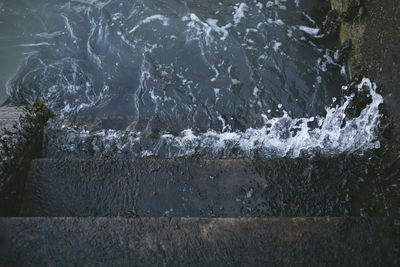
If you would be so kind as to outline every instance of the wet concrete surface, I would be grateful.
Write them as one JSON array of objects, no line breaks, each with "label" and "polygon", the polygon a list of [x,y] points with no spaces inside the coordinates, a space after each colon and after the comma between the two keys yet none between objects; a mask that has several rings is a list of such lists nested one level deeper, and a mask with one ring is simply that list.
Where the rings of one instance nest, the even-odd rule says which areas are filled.
[{"label": "wet concrete surface", "polygon": [[[400,130],[399,124],[400,120],[400,109],[398,104],[400,101],[400,45],[400,2],[397,0],[365,0],[361,2],[361,16],[356,16],[346,21],[342,21],[341,34],[341,38],[344,43],[347,39],[352,39],[353,47],[349,57],[349,66],[351,74],[354,75],[361,72],[376,82],[381,86],[385,100],[385,106],[389,115],[394,121],[394,125],[395,133],[390,137],[398,143]],[[331,0],[333,8],[338,10],[342,14],[346,12],[351,3],[357,1],[351,0]]]},{"label": "wet concrete surface", "polygon": [[60,218],[56,219],[34,218],[22,218],[20,219],[0,219],[0,228],[5,230],[0,233],[0,266],[7,266],[221,266],[375,266],[395,266],[398,262],[393,250],[395,238],[392,234],[393,222],[387,218],[360,219],[356,218],[258,218],[242,219],[238,218],[216,219],[180,218],[157,218],[135,219],[113,218]]},{"label": "wet concrete surface", "polygon": [[[107,218],[0,218],[0,266],[73,266],[80,265],[113,266],[191,265],[230,266],[234,265],[267,266],[398,266],[399,262],[395,254],[399,222],[390,217],[382,218],[283,218],[194,218],[199,217],[317,216],[388,215],[390,209],[398,212],[396,190],[399,171],[398,152],[384,156],[386,149],[376,155],[356,157],[347,156],[319,159],[284,159],[263,161],[182,159],[172,160],[158,159],[124,160],[82,160],[76,159],[54,160],[42,159],[33,162],[23,216],[110,216]],[[400,99],[398,70],[399,38],[399,3],[395,0],[365,0],[365,14],[359,19],[344,23],[348,29],[347,38],[359,38],[350,58],[350,67],[353,73],[363,69],[368,76],[382,85],[387,108],[393,119],[400,121],[398,104]],[[371,158],[378,158],[372,166],[369,162]],[[133,219],[120,217],[142,217]],[[400,135],[393,134],[394,140]]]},{"label": "wet concrete surface", "polygon": [[82,160],[76,159],[58,160],[44,159],[36,160],[32,163],[30,179],[28,206],[28,215],[37,216],[112,216],[123,214],[130,216],[168,216],[172,217],[189,216],[195,217],[236,216],[325,216],[358,215],[362,212],[373,215],[386,214],[385,207],[390,202],[383,203],[379,196],[379,186],[373,178],[375,174],[365,163],[369,159],[365,157],[337,157],[317,159],[284,159],[257,161],[245,160],[162,159],[102,160]]}]

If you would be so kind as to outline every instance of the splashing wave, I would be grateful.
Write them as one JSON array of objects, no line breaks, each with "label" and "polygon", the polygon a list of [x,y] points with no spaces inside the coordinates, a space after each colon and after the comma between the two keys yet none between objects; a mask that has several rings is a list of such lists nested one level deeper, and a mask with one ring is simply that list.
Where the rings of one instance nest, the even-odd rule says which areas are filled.
[{"label": "splashing wave", "polygon": [[323,117],[291,118],[287,113],[283,116],[269,119],[265,117],[265,126],[257,129],[249,128],[245,131],[234,131],[218,132],[211,130],[204,133],[195,133],[190,129],[184,130],[178,136],[168,133],[163,133],[157,138],[146,137],[141,132],[114,130],[89,131],[86,126],[61,126],[57,131],[57,138],[51,141],[53,146],[57,147],[54,151],[61,150],[69,153],[103,155],[112,153],[114,155],[130,155],[138,157],[157,156],[169,158],[176,157],[188,157],[199,156],[211,158],[228,157],[257,157],[266,158],[289,157],[294,158],[310,154],[319,153],[326,156],[344,153],[362,153],[368,150],[380,147],[378,128],[381,116],[378,108],[383,102],[383,98],[376,90],[376,85],[365,77],[358,86],[358,90],[368,88],[372,101],[361,112],[358,117],[346,118],[346,110],[352,103],[354,99],[354,94],[346,97],[344,103],[335,107],[326,108],[326,115]]}]

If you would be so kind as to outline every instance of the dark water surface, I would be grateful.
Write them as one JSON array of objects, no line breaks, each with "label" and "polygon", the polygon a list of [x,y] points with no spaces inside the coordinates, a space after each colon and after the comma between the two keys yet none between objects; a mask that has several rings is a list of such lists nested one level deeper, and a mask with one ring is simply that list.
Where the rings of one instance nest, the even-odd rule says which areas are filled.
[{"label": "dark water surface", "polygon": [[334,52],[326,47],[315,46],[304,40],[307,35],[301,26],[317,27],[307,15],[313,16],[313,8],[321,6],[320,1],[155,1],[24,1],[1,1],[1,48],[7,57],[9,51],[24,59],[16,76],[11,76],[7,88],[14,97],[32,102],[39,96],[45,98],[55,109],[65,113],[76,112],[106,115],[131,115],[138,131],[151,127],[159,127],[160,123],[169,130],[178,132],[188,128],[204,131],[211,129],[222,131],[225,125],[238,129],[260,126],[262,115],[281,115],[283,108],[295,117],[322,114],[325,106],[332,103],[332,97],[338,97],[343,80],[339,73],[340,67],[334,68]]},{"label": "dark water surface", "polygon": [[[1,0],[0,48],[4,57],[12,55],[13,64],[2,63],[7,80],[6,88],[13,101],[31,103],[41,97],[62,119],[75,115],[108,118],[123,117],[125,122],[122,128],[116,123],[94,129],[69,123],[61,123],[62,132],[56,135],[64,139],[62,149],[73,151],[89,145],[93,151],[114,150],[139,156],[155,155],[169,157],[200,155],[214,157],[252,157],[256,154],[266,157],[298,156],[305,150],[320,150],[327,155],[345,152],[357,152],[379,147],[375,130],[380,118],[378,107],[382,99],[368,79],[362,83],[370,89],[374,100],[359,116],[344,123],[346,108],[353,99],[341,97],[341,85],[345,83],[345,69],[335,59],[335,42],[322,42],[314,39],[322,20],[321,10],[329,6],[329,1],[314,0],[310,1],[289,0],[261,1],[250,0],[214,1],[159,1],[155,0],[137,1],[86,0],[64,1],[13,1]],[[17,64],[19,70],[13,75],[9,75]]]}]

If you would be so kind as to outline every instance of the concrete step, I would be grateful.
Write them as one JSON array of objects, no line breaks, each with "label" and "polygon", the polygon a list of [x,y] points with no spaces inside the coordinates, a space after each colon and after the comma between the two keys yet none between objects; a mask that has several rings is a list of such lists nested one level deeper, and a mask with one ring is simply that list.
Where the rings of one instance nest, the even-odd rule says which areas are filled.
[{"label": "concrete step", "polygon": [[388,218],[373,218],[369,219],[353,218],[221,218],[217,219],[185,218],[147,218],[137,219],[115,218],[2,218],[0,222],[0,266],[375,266],[398,266],[395,257],[395,239],[392,220]]},{"label": "concrete step", "polygon": [[[359,208],[369,204],[368,195],[362,185],[366,183],[359,180],[359,175],[366,172],[358,161],[364,160],[355,158],[348,164],[348,159],[331,159],[327,158],[318,160],[296,159],[285,159],[261,161],[241,160],[166,159],[155,159],[148,158],[125,160],[87,160],[77,159],[71,160],[39,159],[32,162],[28,194],[28,216],[72,217],[77,216],[112,216],[124,214],[132,216],[208,217],[267,216],[339,216],[349,214],[359,215]],[[357,196],[363,196],[367,201],[361,201]]]}]

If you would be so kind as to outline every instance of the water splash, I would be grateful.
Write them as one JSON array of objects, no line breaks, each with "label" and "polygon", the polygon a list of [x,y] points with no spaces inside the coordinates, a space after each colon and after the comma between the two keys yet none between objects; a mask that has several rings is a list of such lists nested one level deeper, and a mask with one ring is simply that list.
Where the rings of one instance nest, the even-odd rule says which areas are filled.
[{"label": "water splash", "polygon": [[358,86],[358,90],[368,89],[372,101],[363,109],[358,117],[350,118],[346,117],[346,110],[352,105],[355,95],[346,96],[343,104],[332,107],[326,108],[326,115],[322,117],[292,118],[286,113],[282,117],[270,118],[264,117],[265,124],[261,129],[250,128],[245,131],[234,131],[218,132],[211,130],[204,133],[196,133],[190,129],[184,130],[178,136],[165,132],[156,138],[144,136],[141,132],[113,130],[90,131],[85,126],[61,126],[56,135],[57,139],[50,141],[57,149],[69,153],[85,154],[102,155],[110,154],[119,155],[130,155],[138,157],[156,156],[169,158],[176,157],[188,157],[199,156],[213,158],[259,157],[263,158],[298,157],[318,153],[326,156],[347,153],[362,153],[371,149],[375,149],[380,147],[378,128],[381,116],[379,107],[383,102],[383,98],[376,90],[376,85],[365,77]]}]

